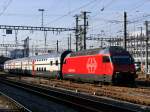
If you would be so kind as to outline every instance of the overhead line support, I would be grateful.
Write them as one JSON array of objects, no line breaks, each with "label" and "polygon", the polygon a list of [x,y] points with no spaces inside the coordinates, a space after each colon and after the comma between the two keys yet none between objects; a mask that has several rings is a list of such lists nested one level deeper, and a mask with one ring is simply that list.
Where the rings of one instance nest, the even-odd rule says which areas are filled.
[{"label": "overhead line support", "polygon": [[0,29],[5,29],[18,30],[29,30],[42,31],[49,31],[58,32],[69,31],[73,31],[76,29],[70,28],[61,28],[47,27],[40,27],[26,26],[16,26],[4,25],[0,25]]}]

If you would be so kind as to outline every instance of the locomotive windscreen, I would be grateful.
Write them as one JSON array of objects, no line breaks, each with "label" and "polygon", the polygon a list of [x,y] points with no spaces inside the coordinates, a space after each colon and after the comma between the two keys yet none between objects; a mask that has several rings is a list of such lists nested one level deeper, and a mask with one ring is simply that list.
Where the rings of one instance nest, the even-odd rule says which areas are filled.
[{"label": "locomotive windscreen", "polygon": [[126,50],[121,47],[117,46],[111,46],[109,49],[111,54],[115,54],[120,53],[118,54],[122,53],[126,53]]},{"label": "locomotive windscreen", "polygon": [[112,63],[117,64],[133,64],[133,62],[134,62],[132,57],[130,55],[128,56],[111,56]]},{"label": "locomotive windscreen", "polygon": [[111,58],[112,62],[116,64],[133,64],[134,62],[133,58],[131,56],[128,51],[127,51],[121,47],[117,46],[112,46],[108,49],[110,50]]}]

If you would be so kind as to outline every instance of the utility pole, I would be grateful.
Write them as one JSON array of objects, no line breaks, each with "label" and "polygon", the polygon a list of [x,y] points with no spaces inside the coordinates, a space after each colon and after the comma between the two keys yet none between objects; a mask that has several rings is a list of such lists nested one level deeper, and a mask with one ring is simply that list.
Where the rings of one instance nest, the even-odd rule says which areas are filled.
[{"label": "utility pole", "polygon": [[47,31],[44,31],[44,38],[45,36],[44,47],[46,53],[47,40]]},{"label": "utility pole", "polygon": [[18,35],[17,37],[18,33],[18,30],[15,30],[15,38],[16,50],[18,46]]},{"label": "utility pole", "polygon": [[[44,17],[43,19],[44,15],[44,11],[46,10],[42,9],[38,9],[38,11],[42,12],[41,15],[42,13],[41,26],[42,27],[44,27]],[[45,49],[44,47],[44,52],[46,52],[46,45],[47,41],[46,43],[47,39],[47,33],[48,32],[44,31],[44,45]]]},{"label": "utility pole", "polygon": [[[146,31],[146,44],[145,48],[146,46],[145,57],[146,55],[145,65],[146,71],[145,69],[146,73],[147,74],[148,73],[148,41],[149,37],[148,30],[149,32],[148,27],[148,21],[145,21]],[[146,75],[146,77],[148,76]]]},{"label": "utility pole", "polygon": [[84,34],[84,50],[86,50],[86,40],[87,28],[87,13],[88,13],[90,12],[85,12],[84,10],[83,14],[84,24],[83,36]]},{"label": "utility pole", "polygon": [[7,56],[8,46],[6,46],[6,58]]},{"label": "utility pole", "polygon": [[79,32],[79,28],[78,24],[79,20],[78,15],[75,15],[76,19],[76,28],[75,32],[76,40],[76,51],[78,51],[78,44]]},{"label": "utility pole", "polygon": [[58,43],[58,39],[56,44],[57,46],[57,53],[59,48],[59,47]]},{"label": "utility pole", "polygon": [[24,49],[23,53],[24,57],[28,57],[29,55],[29,37],[27,37],[24,41],[23,39],[24,43]]},{"label": "utility pole", "polygon": [[3,37],[3,43],[2,41],[3,45],[5,44],[4,40],[5,40],[6,35],[2,35]]},{"label": "utility pole", "polygon": [[38,9],[38,11],[42,12],[42,16],[41,27],[43,27],[43,21],[44,11],[46,10],[42,9]]},{"label": "utility pole", "polygon": [[69,39],[70,37],[70,51],[71,49],[71,33]]},{"label": "utility pole", "polygon": [[68,39],[68,51],[70,49],[69,46],[69,36]]},{"label": "utility pole", "polygon": [[[82,49],[86,50],[86,41],[87,29],[88,23],[87,18],[88,20],[87,15],[87,13],[91,13],[89,12],[84,11],[83,13],[82,11],[80,15],[76,15],[75,18],[76,16],[76,51],[80,50],[84,50]],[[78,24],[79,20],[80,17],[83,21],[83,24],[81,25]]]},{"label": "utility pole", "polygon": [[69,34],[68,41],[68,50],[71,50],[71,34]]},{"label": "utility pole", "polygon": [[142,43],[143,37],[142,30],[143,32],[143,27],[137,27],[140,28],[140,40],[139,38],[140,42],[140,51],[141,63],[141,69],[143,65],[143,62],[142,57],[143,57],[142,54],[143,56],[142,50],[143,52],[142,47],[143,49]]},{"label": "utility pole", "polygon": [[127,14],[128,13],[124,12],[124,40],[123,45],[124,43],[124,49],[127,50],[126,42],[127,40]]},{"label": "utility pole", "polygon": [[[5,48],[5,40],[4,42],[6,35],[1,35],[3,36],[3,40],[2,43]],[[3,52],[4,52],[4,51],[3,50]],[[5,52],[6,52],[6,51],[5,50]],[[4,55],[4,54],[3,53],[3,55]]]},{"label": "utility pole", "polygon": [[140,29],[140,35],[142,36],[143,27],[139,27]]}]

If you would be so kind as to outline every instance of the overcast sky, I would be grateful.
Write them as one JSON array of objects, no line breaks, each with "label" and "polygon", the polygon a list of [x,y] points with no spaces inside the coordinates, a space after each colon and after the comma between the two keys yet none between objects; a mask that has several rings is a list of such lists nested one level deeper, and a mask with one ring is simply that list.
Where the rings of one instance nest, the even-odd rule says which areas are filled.
[{"label": "overcast sky", "polygon": [[[37,10],[42,8],[45,10],[44,13],[44,26],[53,27],[60,27],[71,28],[75,27],[75,20],[74,15],[76,14],[80,14],[82,10],[83,11],[87,11],[91,12],[88,17],[89,25],[88,35],[93,34],[99,34],[103,33],[106,37],[110,37],[110,36],[114,37],[118,35],[123,35],[123,14],[125,10],[127,12],[128,20],[128,32],[134,32],[139,30],[138,27],[143,26],[144,28],[144,22],[145,20],[149,20],[150,16],[150,0],[0,0],[0,24],[3,25],[14,25],[37,26],[41,26],[41,14],[42,13]],[[38,44],[36,43],[42,44],[44,38],[42,32],[19,31],[18,34],[18,39],[20,42],[28,36],[31,38],[31,44]],[[52,46],[56,46],[55,45],[56,40],[61,40],[60,44],[62,44],[62,47],[65,47],[65,42],[67,42],[67,38],[70,32],[64,33],[62,33],[59,35],[54,34],[50,32],[48,34],[48,40],[50,41],[46,42]],[[5,40],[4,38],[4,43],[8,43],[9,41],[13,41],[14,43],[15,38],[14,33],[13,31],[13,35],[6,35]],[[3,36],[5,32],[2,29],[0,32],[0,40],[3,41]],[[73,41],[75,40],[73,37]],[[92,41],[91,44],[93,44]]]}]

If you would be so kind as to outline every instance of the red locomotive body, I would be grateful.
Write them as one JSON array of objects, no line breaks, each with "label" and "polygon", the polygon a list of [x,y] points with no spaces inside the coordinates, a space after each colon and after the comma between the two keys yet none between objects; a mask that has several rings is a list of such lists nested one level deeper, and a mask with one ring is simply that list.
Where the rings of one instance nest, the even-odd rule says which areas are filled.
[{"label": "red locomotive body", "polygon": [[127,81],[134,82],[135,76],[135,67],[133,61],[133,59],[129,53],[121,47],[111,46],[111,47],[103,49],[95,49],[83,51],[75,52],[71,53],[64,59],[62,67],[62,72],[63,78],[79,79],[89,81],[98,81],[113,82],[113,83],[122,81],[129,82]]}]

